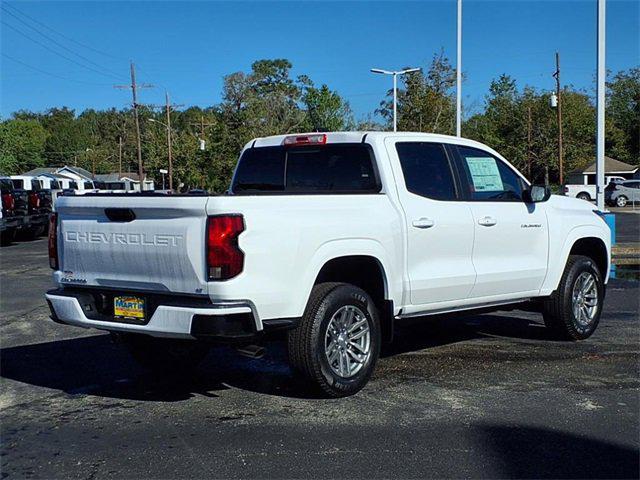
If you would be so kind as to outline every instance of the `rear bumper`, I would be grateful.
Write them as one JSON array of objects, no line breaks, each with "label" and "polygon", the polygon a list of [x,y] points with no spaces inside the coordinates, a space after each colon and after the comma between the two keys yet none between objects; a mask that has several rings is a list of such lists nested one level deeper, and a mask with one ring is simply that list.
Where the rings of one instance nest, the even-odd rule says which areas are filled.
[{"label": "rear bumper", "polygon": [[144,324],[116,321],[107,313],[101,313],[97,307],[95,294],[87,291],[63,289],[57,289],[47,292],[46,297],[51,313],[52,320],[64,324],[113,331],[140,333],[158,337],[203,339],[226,342],[249,341],[261,333],[262,327],[250,303],[241,301],[236,302],[212,303],[205,305],[189,305],[174,301],[170,305],[159,303],[149,313],[150,317]]},{"label": "rear bumper", "polygon": [[4,218],[4,217],[0,219],[0,231],[10,230],[11,229],[15,229],[21,226],[22,225],[22,221],[20,217],[12,217]]}]

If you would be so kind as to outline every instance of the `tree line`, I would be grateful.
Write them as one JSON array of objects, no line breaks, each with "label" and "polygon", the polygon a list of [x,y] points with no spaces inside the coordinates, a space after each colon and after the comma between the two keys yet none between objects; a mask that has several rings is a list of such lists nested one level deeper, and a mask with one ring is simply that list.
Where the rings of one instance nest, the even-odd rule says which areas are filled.
[{"label": "tree line", "polygon": [[[221,102],[208,108],[191,107],[171,113],[174,185],[185,189],[198,187],[221,193],[227,186],[239,153],[245,143],[255,137],[304,131],[377,130],[390,129],[392,118],[392,92],[388,91],[373,116],[357,121],[345,98],[325,84],[318,86],[306,75],[291,77],[292,64],[286,59],[254,61],[249,72],[236,72],[225,77]],[[75,165],[96,173],[137,171],[135,128],[132,111],[128,109],[88,110],[78,113],[63,106],[42,112],[19,111],[0,123],[0,172],[4,174],[22,173],[36,167]],[[557,113],[550,105],[550,94],[527,86],[519,88],[512,76],[502,75],[493,81],[481,107],[469,113],[462,127],[463,136],[486,143],[501,153],[534,181],[543,181],[545,176],[556,182],[558,177]],[[398,94],[398,130],[455,134],[455,70],[441,52],[422,71],[409,74],[402,78]],[[608,156],[636,165],[640,158],[640,68],[633,68],[613,75],[607,85],[606,150]],[[584,167],[595,159],[595,104],[589,93],[565,86],[562,91],[565,172]],[[164,111],[148,106],[140,105],[143,168],[148,176],[158,179],[160,168],[167,168],[168,152]],[[200,139],[205,140],[205,150],[200,149]]]}]

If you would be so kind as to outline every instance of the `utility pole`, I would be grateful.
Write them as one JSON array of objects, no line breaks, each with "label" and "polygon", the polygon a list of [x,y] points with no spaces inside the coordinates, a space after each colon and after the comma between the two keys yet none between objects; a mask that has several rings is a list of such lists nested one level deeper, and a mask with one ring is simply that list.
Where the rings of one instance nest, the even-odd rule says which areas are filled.
[{"label": "utility pole", "polygon": [[563,140],[562,117],[562,105],[560,81],[560,59],[559,54],[557,51],[555,55],[556,61],[556,70],[553,75],[556,80],[557,111],[558,137],[558,155],[559,177],[559,183],[564,184],[563,153]]},{"label": "utility pole", "polygon": [[[177,107],[183,106],[183,104],[178,105],[170,103],[169,93],[165,91],[165,105],[151,105],[152,107],[165,109],[166,123],[150,118],[148,120],[153,123],[158,123],[162,125],[166,128],[167,134],[168,160],[168,169],[166,172],[169,176],[169,189],[173,191],[173,184],[172,177],[173,173],[172,160],[172,141],[171,118],[171,109]],[[164,180],[164,173],[163,175],[163,182]]]},{"label": "utility pole", "polygon": [[118,149],[119,169],[119,175],[118,180],[120,180],[122,176],[122,148],[123,144],[122,143],[122,136],[118,136]]},{"label": "utility pole", "polygon": [[144,84],[139,85],[136,83],[135,68],[134,62],[130,62],[131,85],[121,85],[115,86],[115,88],[126,89],[131,89],[132,93],[132,106],[134,114],[136,133],[137,156],[138,162],[138,172],[140,184],[140,190],[144,190],[144,172],[142,160],[140,124],[139,120],[137,96],[137,90],[140,88],[152,88],[154,85]]},{"label": "utility pole", "polygon": [[532,160],[531,155],[532,157],[531,148],[531,130],[532,126],[531,115],[531,106],[528,102],[527,109],[527,167],[528,177],[531,181],[531,168]]},{"label": "utility pole", "polygon": [[200,150],[205,150],[205,127],[212,126],[215,124],[213,123],[206,123],[204,120],[204,116],[205,115],[201,114],[200,122],[198,123],[191,123],[192,126],[199,126],[200,128]]}]

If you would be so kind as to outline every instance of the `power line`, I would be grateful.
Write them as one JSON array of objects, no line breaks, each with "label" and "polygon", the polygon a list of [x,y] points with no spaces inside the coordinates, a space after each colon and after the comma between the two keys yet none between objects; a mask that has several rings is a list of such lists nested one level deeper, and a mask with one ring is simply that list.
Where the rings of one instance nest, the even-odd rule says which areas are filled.
[{"label": "power line", "polygon": [[29,19],[33,22],[41,26],[65,39],[82,47],[104,56],[120,60],[125,60],[115,56],[92,47],[82,43],[67,36],[56,30],[37,20],[18,9],[14,6],[7,3],[3,3],[4,7],[10,7],[12,10]]},{"label": "power line", "polygon": [[27,34],[11,25],[3,21],[1,23],[7,27],[13,30],[24,37],[39,45],[45,49],[75,64],[84,68],[92,71],[101,75],[120,79],[121,78],[111,74],[100,71],[94,68],[78,62],[74,59],[52,49],[47,45],[33,38]]},{"label": "power line", "polygon": [[47,71],[26,63],[2,52],[2,56],[14,62],[22,65],[30,69],[43,74],[49,76],[67,81],[75,82],[83,84],[101,86],[105,86],[110,84],[102,83],[97,83],[78,80],[60,75]]},{"label": "power line", "polygon": [[2,10],[24,25],[37,33],[43,37],[64,50],[69,52],[74,55],[80,58],[86,62],[106,71],[118,76],[115,72],[111,71],[107,68],[72,50],[48,35],[44,34],[36,28],[30,25],[9,11],[3,6]]}]

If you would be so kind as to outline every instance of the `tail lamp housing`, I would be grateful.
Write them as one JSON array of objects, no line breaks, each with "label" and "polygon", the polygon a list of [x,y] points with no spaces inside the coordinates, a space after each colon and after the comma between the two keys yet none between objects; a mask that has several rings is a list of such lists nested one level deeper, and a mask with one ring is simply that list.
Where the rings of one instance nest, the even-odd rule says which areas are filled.
[{"label": "tail lamp housing", "polygon": [[10,211],[14,210],[15,206],[15,201],[13,195],[10,193],[3,193],[2,196],[2,206],[6,211]]},{"label": "tail lamp housing", "polygon": [[49,218],[48,246],[49,262],[51,268],[58,271],[59,263],[58,259],[57,238],[57,213],[52,213]]},{"label": "tail lamp housing", "polygon": [[28,193],[28,198],[29,206],[32,208],[39,208],[40,204],[40,199],[37,193],[33,192]]},{"label": "tail lamp housing", "polygon": [[238,237],[245,229],[244,220],[241,215],[220,215],[218,216],[211,216],[207,218],[206,239],[206,249],[207,271],[208,280],[213,281],[227,280],[236,276],[242,272],[244,265],[244,252],[239,248],[238,241]]}]

